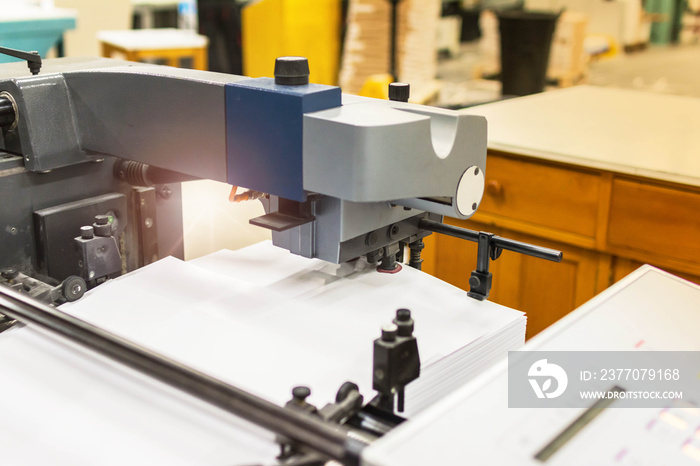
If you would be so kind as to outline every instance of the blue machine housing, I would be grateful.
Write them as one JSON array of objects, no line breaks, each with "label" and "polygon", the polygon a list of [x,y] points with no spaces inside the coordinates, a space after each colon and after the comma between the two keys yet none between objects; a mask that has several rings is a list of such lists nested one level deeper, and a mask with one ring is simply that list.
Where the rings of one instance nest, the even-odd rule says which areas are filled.
[{"label": "blue machine housing", "polygon": [[229,184],[267,193],[295,201],[304,202],[306,197],[303,187],[303,114],[337,107],[341,105],[341,91],[339,87],[314,84],[293,86],[277,85],[273,78],[256,78],[228,84],[225,89],[226,117],[227,177]]}]

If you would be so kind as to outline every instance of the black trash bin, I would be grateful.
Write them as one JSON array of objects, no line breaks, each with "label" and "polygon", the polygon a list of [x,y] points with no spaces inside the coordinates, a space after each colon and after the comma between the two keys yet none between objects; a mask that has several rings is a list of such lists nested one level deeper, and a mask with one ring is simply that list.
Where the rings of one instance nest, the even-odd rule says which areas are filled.
[{"label": "black trash bin", "polygon": [[521,10],[502,10],[496,12],[499,22],[499,26],[501,49],[501,69],[502,95],[513,95],[520,96],[543,92],[546,81],[546,75],[552,39],[557,20],[561,13],[552,13]]}]

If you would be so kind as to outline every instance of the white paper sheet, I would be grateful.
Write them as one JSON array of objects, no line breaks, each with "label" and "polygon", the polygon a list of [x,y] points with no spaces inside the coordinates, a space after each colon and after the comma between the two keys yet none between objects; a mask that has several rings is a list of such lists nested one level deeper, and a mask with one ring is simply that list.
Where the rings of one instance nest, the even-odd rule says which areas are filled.
[{"label": "white paper sheet", "polygon": [[391,322],[398,308],[407,307],[413,312],[423,367],[427,366],[523,317],[521,313],[490,302],[479,302],[467,297],[463,291],[419,271],[406,267],[397,274],[380,274],[372,267],[358,264],[356,272],[347,264],[340,266],[303,258],[264,242],[235,252],[223,251],[185,263],[173,258],[166,258],[133,274],[102,286],[79,301],[63,308],[74,315],[255,393],[275,403],[284,405],[295,385],[309,385],[312,390],[311,402],[322,405],[335,398],[336,391],[347,379],[356,382],[365,396],[374,396],[371,386],[372,341],[380,335],[381,326]]},{"label": "white paper sheet", "polygon": [[[406,307],[413,311],[424,375],[407,390],[408,414],[421,410],[465,378],[521,344],[524,338],[524,314],[492,303],[472,300],[463,291],[409,267],[396,274],[382,274],[362,263],[339,266],[295,256],[266,242],[236,252],[224,251],[186,263],[170,257],[94,289],[79,301],[61,308],[69,313],[281,405],[288,401],[292,387],[305,384],[313,389],[309,401],[321,407],[334,399],[337,390],[347,379],[358,383],[367,400],[375,395],[371,388],[372,347],[382,325],[391,322],[397,308]],[[272,461],[277,451],[270,435],[138,375],[56,341],[27,327],[0,334],[0,384],[4,398],[14,401],[0,419],[0,448],[4,449],[3,464],[248,464]]]}]

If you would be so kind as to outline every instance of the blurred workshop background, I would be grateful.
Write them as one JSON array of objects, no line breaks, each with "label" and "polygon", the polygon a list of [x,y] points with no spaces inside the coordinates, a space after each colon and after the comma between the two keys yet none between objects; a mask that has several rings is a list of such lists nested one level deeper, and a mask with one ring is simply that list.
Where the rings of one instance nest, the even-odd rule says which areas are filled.
[{"label": "blurred workshop background", "polygon": [[[277,0],[0,0],[0,45],[39,52],[42,56],[105,56],[256,77],[272,76],[275,57],[296,54],[309,57],[311,82],[341,86],[343,92],[387,99],[387,84],[395,80],[411,83],[411,102],[453,109],[460,109],[578,86],[601,87],[679,96],[672,104],[690,108],[688,118],[700,117],[696,100],[700,95],[700,0]],[[698,161],[676,167],[680,174],[654,174],[628,167],[627,174],[647,177],[618,180],[614,161],[589,165],[561,165],[562,161],[522,159],[493,150],[490,139],[486,195],[474,222],[457,222],[473,229],[482,229],[564,250],[565,264],[558,265],[507,257],[492,299],[520,310],[552,309],[530,319],[528,328],[531,335],[601,291],[645,261],[700,283],[700,178],[694,178]],[[184,183],[185,258],[194,258],[221,248],[236,249],[268,237],[268,231],[249,226],[247,220],[263,212],[258,202],[229,204],[230,186],[207,181]],[[469,246],[445,241],[426,252],[425,270],[466,289],[470,267],[463,264],[476,253]],[[518,186],[513,174],[527,170],[540,186]],[[647,198],[661,206],[632,207],[626,205]],[[579,111],[574,104],[561,114],[562,119]],[[499,131],[499,120],[494,117],[488,132]],[[639,110],[628,116],[634,127]],[[654,114],[658,109],[652,106],[640,113]],[[547,276],[548,287],[537,286]]]}]

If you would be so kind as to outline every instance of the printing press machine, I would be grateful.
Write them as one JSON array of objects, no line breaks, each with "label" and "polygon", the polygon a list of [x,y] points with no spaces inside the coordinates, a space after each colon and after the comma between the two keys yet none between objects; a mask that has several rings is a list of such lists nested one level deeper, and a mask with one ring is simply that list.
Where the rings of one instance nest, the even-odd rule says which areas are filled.
[{"label": "printing press machine", "polygon": [[[84,293],[168,256],[183,257],[180,181],[211,179],[239,187],[234,199],[262,201],[266,213],[250,223],[271,230],[273,244],[296,255],[342,265],[363,261],[387,276],[407,265],[420,270],[422,239],[435,231],[479,243],[478,261],[470,279],[470,299],[486,301],[492,284],[488,263],[506,249],[558,262],[560,252],[443,224],[443,217],[468,218],[477,210],[482,197],[486,164],[486,120],[480,117],[407,103],[407,85],[392,84],[390,102],[341,94],[338,87],[309,84],[307,60],[285,56],[276,62],[275,78],[250,78],[104,59],[60,59],[44,61],[32,54],[8,51],[28,61],[0,66],[0,191],[2,195],[0,245],[2,331],[24,325],[48,331],[275,433],[281,448],[279,464],[325,464],[328,460],[361,465],[366,445],[403,422],[404,387],[419,376],[421,367],[410,313],[402,310],[374,343],[374,398],[366,404],[354,384],[343,384],[335,400],[319,410],[304,401],[308,394],[301,386],[284,408],[56,309],[60,304],[79,301]],[[377,378],[379,368],[392,375]],[[403,266],[405,250],[411,251]]]}]

